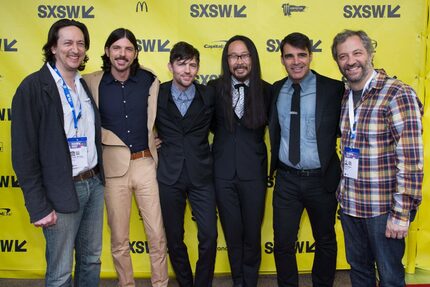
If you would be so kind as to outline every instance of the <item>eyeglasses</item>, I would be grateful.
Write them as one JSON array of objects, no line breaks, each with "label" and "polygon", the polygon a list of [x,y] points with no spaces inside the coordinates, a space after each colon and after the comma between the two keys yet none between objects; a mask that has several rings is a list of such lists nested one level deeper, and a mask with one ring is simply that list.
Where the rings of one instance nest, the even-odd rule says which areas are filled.
[{"label": "eyeglasses", "polygon": [[236,54],[232,54],[228,55],[228,59],[234,62],[236,62],[240,59],[244,62],[248,62],[250,60],[251,56],[249,53],[245,53],[247,54],[238,55]]}]

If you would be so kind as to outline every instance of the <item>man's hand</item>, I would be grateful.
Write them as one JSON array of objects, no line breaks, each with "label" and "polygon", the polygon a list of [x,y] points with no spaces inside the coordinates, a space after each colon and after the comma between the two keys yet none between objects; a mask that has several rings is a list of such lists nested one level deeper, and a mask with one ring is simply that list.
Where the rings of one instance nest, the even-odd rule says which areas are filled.
[{"label": "man's hand", "polygon": [[406,237],[408,233],[409,226],[401,226],[392,222],[392,220],[388,219],[387,222],[386,228],[385,235],[387,238],[400,239],[402,239]]},{"label": "man's hand", "polygon": [[57,216],[55,211],[52,211],[52,212],[43,218],[33,223],[35,227],[49,227],[55,225],[57,220]]},{"label": "man's hand", "polygon": [[162,141],[157,135],[155,138],[155,144],[157,149],[159,149],[161,147]]}]

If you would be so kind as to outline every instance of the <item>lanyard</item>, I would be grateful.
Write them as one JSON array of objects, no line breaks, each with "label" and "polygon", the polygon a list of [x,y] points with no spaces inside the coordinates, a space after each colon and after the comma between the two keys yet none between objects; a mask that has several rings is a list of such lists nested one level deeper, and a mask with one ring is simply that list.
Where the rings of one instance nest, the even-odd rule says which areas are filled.
[{"label": "lanyard", "polygon": [[53,68],[60,78],[61,78],[62,82],[62,87],[67,101],[71,109],[73,117],[75,132],[76,130],[76,136],[75,134],[76,138],[78,134],[78,122],[81,117],[82,111],[82,106],[79,100],[79,112],[77,116],[76,113],[73,101],[69,88],[68,88],[66,83],[60,73],[58,69],[54,66]]},{"label": "lanyard", "polygon": [[[348,114],[350,125],[350,137],[351,139],[355,139],[356,135],[356,130],[357,116],[354,112],[353,93],[351,89],[349,93],[348,106]],[[375,77],[377,74],[377,72],[373,70],[372,76],[369,78],[364,87],[361,96],[363,96],[363,95],[369,87],[371,82]]]}]

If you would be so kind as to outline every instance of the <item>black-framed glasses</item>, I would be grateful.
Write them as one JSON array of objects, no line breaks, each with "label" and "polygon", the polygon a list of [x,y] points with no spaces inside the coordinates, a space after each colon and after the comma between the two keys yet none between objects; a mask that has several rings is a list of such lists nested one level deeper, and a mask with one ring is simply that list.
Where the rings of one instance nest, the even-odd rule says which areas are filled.
[{"label": "black-framed glasses", "polygon": [[235,54],[232,54],[228,55],[228,59],[234,62],[236,62],[240,59],[244,62],[248,62],[251,57],[252,56],[248,53],[239,55]]}]

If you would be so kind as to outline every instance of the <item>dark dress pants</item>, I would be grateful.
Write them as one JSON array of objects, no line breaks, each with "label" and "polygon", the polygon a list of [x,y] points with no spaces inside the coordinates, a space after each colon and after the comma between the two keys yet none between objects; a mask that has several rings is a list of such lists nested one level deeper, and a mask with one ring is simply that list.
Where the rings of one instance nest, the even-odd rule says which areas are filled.
[{"label": "dark dress pants", "polygon": [[277,270],[278,286],[298,286],[298,273],[295,247],[300,221],[304,208],[306,208],[310,221],[313,235],[315,242],[315,254],[313,263],[312,274],[313,286],[332,286],[333,284],[336,267],[337,245],[334,227],[337,204],[334,192],[327,192],[323,186],[320,176],[299,176],[286,171],[282,169],[278,169],[273,198],[274,249],[275,261]]},{"label": "dark dress pants", "polygon": [[243,181],[236,177],[232,180],[215,179],[215,185],[218,209],[223,230],[227,246],[232,278],[235,286],[257,287],[258,275],[261,260],[261,226],[264,214],[266,190],[266,179]]},{"label": "dark dress pants", "polygon": [[[185,166],[178,181],[172,185],[167,185],[159,182],[160,200],[167,241],[168,250],[171,263],[176,275],[176,279],[181,287],[207,287],[212,286],[216,253],[217,241],[216,208],[215,194],[212,180],[203,185],[195,185],[191,183],[187,172]],[[187,197],[191,206],[192,214],[197,224],[198,232],[198,251],[199,257],[196,264],[195,279],[193,284],[193,276],[186,245],[184,242],[184,216]]]}]

